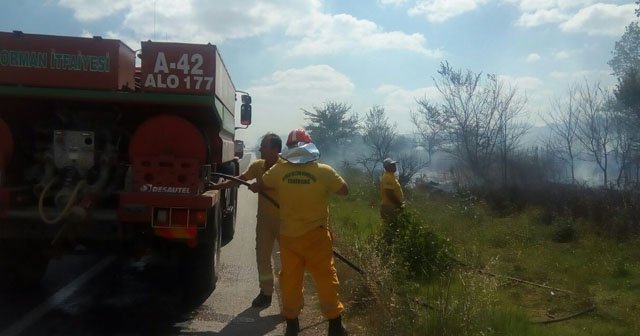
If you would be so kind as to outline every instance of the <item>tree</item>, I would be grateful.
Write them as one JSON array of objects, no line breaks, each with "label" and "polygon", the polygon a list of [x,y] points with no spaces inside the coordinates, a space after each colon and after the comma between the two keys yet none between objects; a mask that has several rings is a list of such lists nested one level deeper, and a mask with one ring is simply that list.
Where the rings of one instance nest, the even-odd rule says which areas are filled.
[{"label": "tree", "polygon": [[351,105],[330,101],[325,103],[323,107],[313,107],[313,111],[302,109],[303,113],[310,122],[305,128],[310,132],[314,142],[321,152],[330,152],[335,149],[336,145],[339,146],[344,145],[347,140],[358,133],[358,124],[359,120],[357,115],[347,115],[351,109]]},{"label": "tree", "polygon": [[415,100],[419,104],[417,113],[411,113],[411,121],[415,127],[417,136],[421,145],[427,152],[427,163],[431,162],[435,153],[443,143],[445,134],[443,118],[443,114],[438,108],[438,106],[434,105],[425,98]]},{"label": "tree", "polygon": [[[387,117],[384,108],[380,106],[373,106],[368,112],[363,120],[362,133],[363,142],[368,147],[369,152],[363,153],[356,158],[356,162],[365,169],[373,181],[377,181],[376,176],[379,172],[377,168],[382,162],[386,158],[391,156],[399,160],[398,169],[399,183],[404,187],[420,169],[424,168],[428,164],[412,149],[416,146],[414,141],[404,136],[398,135],[395,124],[392,124]],[[409,152],[402,150],[407,148],[411,149]]]},{"label": "tree", "polygon": [[631,165],[635,166],[634,179],[636,183],[640,181],[640,134],[637,133],[640,126],[640,77],[637,69],[632,69],[617,80],[619,81],[614,91],[614,95],[617,103],[616,106],[619,115],[616,124],[620,137],[617,147],[616,156],[617,160],[625,163],[621,168],[617,180],[618,187],[620,184],[625,168],[630,168]]},{"label": "tree", "polygon": [[580,119],[579,114],[580,111],[577,104],[578,96],[577,85],[569,86],[567,99],[563,101],[557,98],[552,106],[548,119],[543,118],[547,127],[551,130],[551,137],[547,139],[546,146],[548,153],[568,164],[570,168],[571,184],[575,184],[575,162],[578,154],[577,145],[577,133]]},{"label": "tree", "polygon": [[428,166],[428,162],[424,160],[418,155],[415,153],[410,153],[404,152],[398,156],[399,171],[398,172],[398,180],[402,187],[406,186],[420,170]]},{"label": "tree", "polygon": [[633,71],[640,69],[640,28],[637,22],[632,22],[626,27],[626,31],[618,41],[616,41],[613,52],[613,58],[607,62],[612,69],[614,74],[618,79]]},{"label": "tree", "polygon": [[369,148],[372,152],[374,158],[381,162],[388,156],[396,139],[397,135],[396,125],[389,122],[388,118],[386,116],[384,108],[380,106],[373,106],[366,115],[363,121],[362,133],[363,141]]},{"label": "tree", "polygon": [[[618,175],[616,179],[616,184],[618,188],[624,187],[628,183],[623,183],[624,176],[630,166],[635,163],[637,168],[638,163],[637,146],[638,142],[637,133],[637,129],[634,124],[628,120],[628,116],[618,110],[611,109],[614,111],[613,125],[614,135],[614,156],[619,166]],[[624,182],[628,182],[628,177]],[[609,103],[613,104],[614,102]]]},{"label": "tree", "polygon": [[633,116],[640,121],[640,81],[639,72],[640,68],[637,69],[633,68],[618,79],[618,83],[614,91],[614,95],[620,106],[624,111]]},{"label": "tree", "polygon": [[615,116],[612,108],[607,105],[609,98],[604,90],[600,87],[599,83],[591,85],[585,81],[585,85],[578,88],[579,99],[578,104],[581,116],[577,134],[581,144],[589,154],[591,159],[596,163],[603,173],[603,187],[608,187],[608,170],[609,158],[612,153],[615,142],[614,133],[614,120]]},{"label": "tree", "polygon": [[356,160],[369,174],[374,181],[378,166],[388,156],[397,137],[396,125],[390,123],[386,116],[384,108],[380,106],[373,106],[368,112],[363,120],[362,133],[363,142],[368,147],[369,152],[360,154]]},{"label": "tree", "polygon": [[[623,172],[632,165],[635,165],[635,179],[637,183],[640,179],[640,137],[637,130],[640,125],[640,28],[637,22],[632,22],[626,27],[623,35],[616,43],[612,52],[613,58],[608,62],[618,80],[614,93],[616,101],[615,109],[617,113],[614,125],[616,134],[615,149],[615,156],[621,167],[616,182],[620,188]],[[636,16],[640,18],[640,1],[635,1],[638,6],[635,11]]]},{"label": "tree", "polygon": [[[507,87],[493,75],[483,77],[481,73],[453,69],[447,62],[442,62],[438,71],[439,79],[433,79],[442,101],[436,105],[425,98],[418,101],[421,106],[438,106],[430,110],[435,112],[421,115],[430,120],[426,121],[440,128],[444,134],[442,149],[457,158],[474,176],[479,178],[481,183],[490,184],[497,182],[497,178],[502,178],[504,184],[506,180],[507,154],[511,152],[528,129],[525,124],[520,124],[517,120],[524,110],[526,99],[519,96],[516,88]],[[495,171],[502,171],[501,177],[495,176]]]}]

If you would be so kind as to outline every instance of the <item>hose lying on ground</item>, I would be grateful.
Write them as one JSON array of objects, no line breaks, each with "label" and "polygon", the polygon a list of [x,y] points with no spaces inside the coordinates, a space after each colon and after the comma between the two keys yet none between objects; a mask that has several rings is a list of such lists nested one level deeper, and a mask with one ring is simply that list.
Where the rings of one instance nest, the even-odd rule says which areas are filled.
[{"label": "hose lying on ground", "polygon": [[[364,271],[346,258],[334,249],[333,251],[333,255],[357,272],[364,275]],[[220,177],[231,180],[246,186],[249,187],[251,184],[237,177],[221,173],[213,172],[212,175]],[[259,193],[268,200],[275,206],[279,209],[279,204],[271,197],[265,193],[260,191]]]},{"label": "hose lying on ground", "polygon": [[532,323],[545,324],[553,323],[567,320],[578,316],[586,313],[594,311],[596,308],[595,306],[590,306],[590,307],[562,317],[545,320],[535,321],[531,321]]},{"label": "hose lying on ground", "polygon": [[[552,287],[517,278],[490,272],[480,269],[475,269],[478,273],[494,277],[499,277],[514,281],[528,285],[549,289],[570,294],[574,293],[567,290]],[[595,305],[563,317],[553,319],[536,321],[531,321],[531,323],[548,324],[567,320],[595,310]],[[360,268],[347,259],[335,250],[333,250],[333,255],[362,275],[366,273]],[[221,177],[235,181],[248,187],[250,183],[236,177],[220,173],[212,173],[212,175]],[[258,192],[278,208],[279,208],[279,204],[270,196],[263,192]],[[436,309],[432,306],[416,298],[415,302],[428,309]],[[469,265],[455,258],[449,257],[456,263],[467,268],[471,268]]]},{"label": "hose lying on ground", "polygon": [[[553,291],[566,293],[573,295],[572,291],[567,290],[536,283],[518,278],[491,272],[478,268],[474,268],[467,264],[453,257],[449,256],[450,259],[462,267],[475,271],[481,274],[493,277],[501,278],[520,283],[541,288],[549,289]],[[596,310],[596,306],[591,306],[584,309],[562,317],[543,320],[538,320],[530,321],[531,323],[542,324],[546,324],[564,321]],[[427,304],[416,299],[416,302],[427,308],[434,309]]]}]

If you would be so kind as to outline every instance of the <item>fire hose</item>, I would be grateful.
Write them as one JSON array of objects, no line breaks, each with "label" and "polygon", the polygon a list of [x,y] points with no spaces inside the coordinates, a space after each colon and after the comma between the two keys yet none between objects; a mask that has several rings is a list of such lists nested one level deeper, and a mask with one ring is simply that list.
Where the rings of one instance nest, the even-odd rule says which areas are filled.
[{"label": "fire hose", "polygon": [[[590,312],[596,309],[595,305],[564,317],[549,319],[551,320],[531,321],[533,323],[542,323],[542,324],[558,322],[570,319],[577,316]],[[487,272],[479,269],[479,273],[497,277],[503,277],[522,283],[539,287],[547,288],[572,294],[570,291],[560,289],[534,283],[520,279]],[[365,275],[364,271],[339,253],[334,248],[333,255],[357,272],[362,275]],[[235,181],[248,187],[250,183],[230,175],[219,173],[211,173],[214,175]],[[275,206],[279,209],[279,204],[271,197],[263,192],[258,192]],[[437,309],[432,306],[416,298],[415,302],[421,305],[428,309]],[[463,267],[469,267],[468,265],[454,258],[450,258]]]},{"label": "fire hose", "polygon": [[53,219],[47,218],[44,213],[44,200],[45,196],[49,190],[52,185],[58,181],[55,179],[49,182],[40,193],[38,207],[39,214],[43,222],[50,224],[55,224],[65,218],[71,210],[72,206],[74,205],[80,190],[86,186],[86,182],[83,180],[78,183],[74,188],[62,211],[60,212],[58,216]]},{"label": "fire hose", "polygon": [[[338,252],[333,248],[333,255],[354,270],[360,274],[364,275],[364,271],[359,267]],[[246,186],[249,187],[251,184],[237,177],[225,174],[213,172],[212,175],[220,177],[231,180]],[[271,197],[267,194],[261,191],[257,192],[268,200],[275,206],[278,208],[280,207],[277,201],[276,201]]]}]

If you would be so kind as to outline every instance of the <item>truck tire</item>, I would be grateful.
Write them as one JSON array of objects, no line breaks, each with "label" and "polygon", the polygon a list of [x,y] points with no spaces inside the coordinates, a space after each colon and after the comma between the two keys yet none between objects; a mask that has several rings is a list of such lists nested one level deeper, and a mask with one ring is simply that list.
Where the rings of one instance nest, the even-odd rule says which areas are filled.
[{"label": "truck tire", "polygon": [[26,288],[31,288],[39,285],[46,272],[49,260],[40,244],[33,242],[5,242],[0,242],[0,275],[1,273],[0,282],[3,287],[17,288],[21,287]]},{"label": "truck tire", "polygon": [[[235,229],[237,210],[237,203],[238,187],[226,189],[223,193],[222,202],[224,206],[222,217],[222,246],[226,246],[233,238],[235,233]],[[222,166],[222,173],[234,176],[239,175],[239,162],[235,160]]]},{"label": "truck tire", "polygon": [[215,288],[219,276],[220,262],[221,236],[221,217],[220,206],[216,205],[214,208],[210,209],[208,216],[208,223],[204,233],[205,239],[199,239],[198,245],[194,249],[189,249],[185,255],[185,264],[188,268],[187,271],[189,286],[189,297],[198,301],[205,300]]},{"label": "truck tire", "polygon": [[237,210],[237,199],[238,187],[234,188],[231,188],[227,190],[225,198],[226,198],[228,204],[223,212],[222,221],[222,241],[221,239],[222,246],[226,246],[230,242],[232,241],[235,234],[235,225]]}]

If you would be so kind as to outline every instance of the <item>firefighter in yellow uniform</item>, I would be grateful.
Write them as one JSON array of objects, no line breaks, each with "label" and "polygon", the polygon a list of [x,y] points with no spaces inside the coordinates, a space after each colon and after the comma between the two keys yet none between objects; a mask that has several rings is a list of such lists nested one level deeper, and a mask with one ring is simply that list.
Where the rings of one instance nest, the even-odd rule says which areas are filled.
[{"label": "firefighter in yellow uniform", "polygon": [[[261,308],[267,307],[271,304],[274,287],[274,279],[272,261],[272,252],[276,241],[279,237],[279,212],[277,206],[261,195],[258,197],[258,203],[256,233],[256,255],[260,292],[256,298],[252,301],[252,307]],[[262,159],[256,160],[237,178],[245,181],[249,181],[254,179],[259,180],[265,172],[271,168],[279,159],[279,154],[282,147],[282,141],[279,136],[273,133],[267,133],[262,139],[260,147],[260,151]],[[231,179],[218,184],[212,185],[209,189],[220,189],[236,186],[239,184]],[[277,200],[277,194],[274,190],[264,191],[272,198]]]},{"label": "firefighter in yellow uniform", "polygon": [[286,162],[276,164],[262,176],[263,188],[276,190],[279,196],[280,208],[280,257],[281,261],[280,284],[282,292],[282,314],[287,320],[286,336],[297,335],[299,330],[298,316],[303,306],[303,278],[305,270],[309,271],[314,280],[323,315],[329,319],[329,335],[347,335],[341,320],[341,313],[345,306],[339,301],[338,289],[339,283],[336,270],[334,266],[332,240],[328,227],[328,199],[331,194],[348,195],[348,186],[331,166],[317,162],[319,154],[309,135],[302,128],[290,132],[287,142],[287,149],[280,155]]},{"label": "firefighter in yellow uniform", "polygon": [[396,220],[398,216],[404,207],[404,197],[403,192],[395,173],[397,169],[396,166],[397,161],[395,161],[387,157],[383,162],[383,167],[385,171],[382,176],[380,182],[380,192],[381,196],[380,213],[382,219],[384,223],[383,232],[384,232],[383,236],[386,242],[390,244],[394,241],[397,229]]}]

